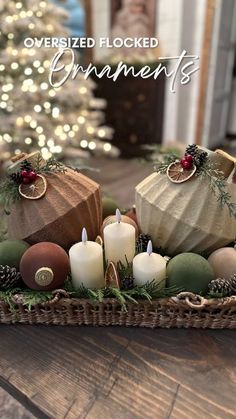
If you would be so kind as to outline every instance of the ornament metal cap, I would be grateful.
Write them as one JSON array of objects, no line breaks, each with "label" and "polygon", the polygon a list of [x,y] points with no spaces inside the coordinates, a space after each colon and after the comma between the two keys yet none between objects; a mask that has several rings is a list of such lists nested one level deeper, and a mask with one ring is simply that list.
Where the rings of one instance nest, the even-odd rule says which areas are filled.
[{"label": "ornament metal cap", "polygon": [[43,286],[47,286],[52,283],[52,282],[54,278],[54,274],[52,269],[48,267],[43,267],[39,269],[38,269],[35,274],[35,281],[38,285]]}]

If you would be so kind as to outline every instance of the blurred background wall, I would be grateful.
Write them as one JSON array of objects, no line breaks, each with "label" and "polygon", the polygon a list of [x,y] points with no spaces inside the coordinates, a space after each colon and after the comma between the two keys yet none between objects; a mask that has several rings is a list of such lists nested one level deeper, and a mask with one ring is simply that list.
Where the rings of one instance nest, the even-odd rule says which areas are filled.
[{"label": "blurred background wall", "polygon": [[[198,142],[211,147],[219,146],[231,130],[231,137],[235,134],[236,130],[233,126],[232,110],[228,103],[234,104],[235,90],[233,80],[233,67],[235,52],[235,0],[219,0],[157,0],[156,15],[156,36],[159,40],[161,54],[165,56],[179,55],[183,49],[199,56],[200,71],[194,75],[190,84],[184,87],[179,87],[175,94],[170,93],[168,83],[166,83],[165,104],[165,112],[163,132],[163,143],[176,140],[186,143]],[[93,16],[93,32],[96,37],[110,35],[110,23],[111,1],[107,0],[98,1],[92,0]],[[102,50],[97,47],[94,52],[95,59],[99,60],[107,56],[107,51]],[[204,115],[199,115],[199,107],[204,106]],[[198,124],[203,124],[200,130]],[[202,82],[203,77],[206,81]]]}]

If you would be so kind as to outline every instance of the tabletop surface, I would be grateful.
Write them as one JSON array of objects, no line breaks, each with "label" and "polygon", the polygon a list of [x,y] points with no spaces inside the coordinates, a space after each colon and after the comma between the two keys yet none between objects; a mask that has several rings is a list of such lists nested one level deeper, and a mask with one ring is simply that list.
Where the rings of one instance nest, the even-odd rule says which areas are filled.
[{"label": "tabletop surface", "polygon": [[[88,418],[94,419],[127,418],[236,418],[235,400],[236,396],[236,330],[202,330],[192,329],[182,330],[172,329],[168,330],[160,329],[153,330],[132,328],[106,327],[101,328],[85,327],[37,326],[16,325],[12,326],[1,325],[0,356],[0,418],[57,418],[61,419]],[[110,161],[93,163],[104,168],[102,172],[91,175],[104,185],[104,190],[117,198],[121,206],[130,206],[134,199],[134,186],[150,172],[150,168],[126,161]]]}]

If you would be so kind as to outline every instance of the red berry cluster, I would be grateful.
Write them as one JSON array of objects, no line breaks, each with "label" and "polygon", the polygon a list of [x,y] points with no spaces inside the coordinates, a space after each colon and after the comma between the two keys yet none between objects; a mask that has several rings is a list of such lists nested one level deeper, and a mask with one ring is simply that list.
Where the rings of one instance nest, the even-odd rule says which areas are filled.
[{"label": "red berry cluster", "polygon": [[34,182],[38,176],[36,171],[33,168],[31,163],[26,160],[24,160],[21,165],[20,167],[20,171],[10,174],[9,176],[11,180],[12,181],[18,185],[22,184],[22,183],[26,184],[30,184]]},{"label": "red berry cluster", "polygon": [[193,166],[193,157],[191,155],[187,154],[180,160],[180,163],[183,169],[187,170],[191,170]]},{"label": "red berry cluster", "polygon": [[28,184],[32,183],[36,180],[37,176],[37,174],[35,170],[34,170],[30,161],[24,160],[21,165],[19,175],[21,179],[21,183]]},{"label": "red berry cluster", "polygon": [[36,179],[37,177],[37,173],[33,170],[25,170],[25,169],[21,171],[20,174],[22,178],[22,183],[27,184],[33,183]]}]

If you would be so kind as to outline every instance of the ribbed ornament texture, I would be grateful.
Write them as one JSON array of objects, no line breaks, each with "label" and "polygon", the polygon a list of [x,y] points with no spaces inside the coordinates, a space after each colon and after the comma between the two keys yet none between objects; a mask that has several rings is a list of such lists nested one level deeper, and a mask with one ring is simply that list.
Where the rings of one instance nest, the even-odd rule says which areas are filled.
[{"label": "ribbed ornament texture", "polygon": [[10,238],[26,240],[28,243],[33,244],[44,241],[53,242],[67,249],[75,243],[81,240],[81,233],[84,226],[87,230],[89,240],[94,240],[99,233],[102,220],[102,215],[100,191],[100,186],[95,182],[82,174],[73,171],[69,169],[64,173],[46,175],[48,186],[47,191],[44,197],[38,200],[29,200],[22,198],[11,210],[8,220],[8,232]]},{"label": "ribbed ornament texture", "polygon": [[[208,181],[195,177],[181,184],[175,184],[170,181],[165,174],[153,173],[139,184],[136,188],[136,211],[139,225],[142,233],[151,235],[154,246],[163,247],[171,255],[175,255],[179,253],[189,251],[198,252],[213,251],[228,244],[235,239],[236,231],[236,219],[230,215],[226,204],[222,209],[220,206],[216,196],[210,191]],[[233,201],[236,202],[236,186],[228,183],[227,187]]]}]

